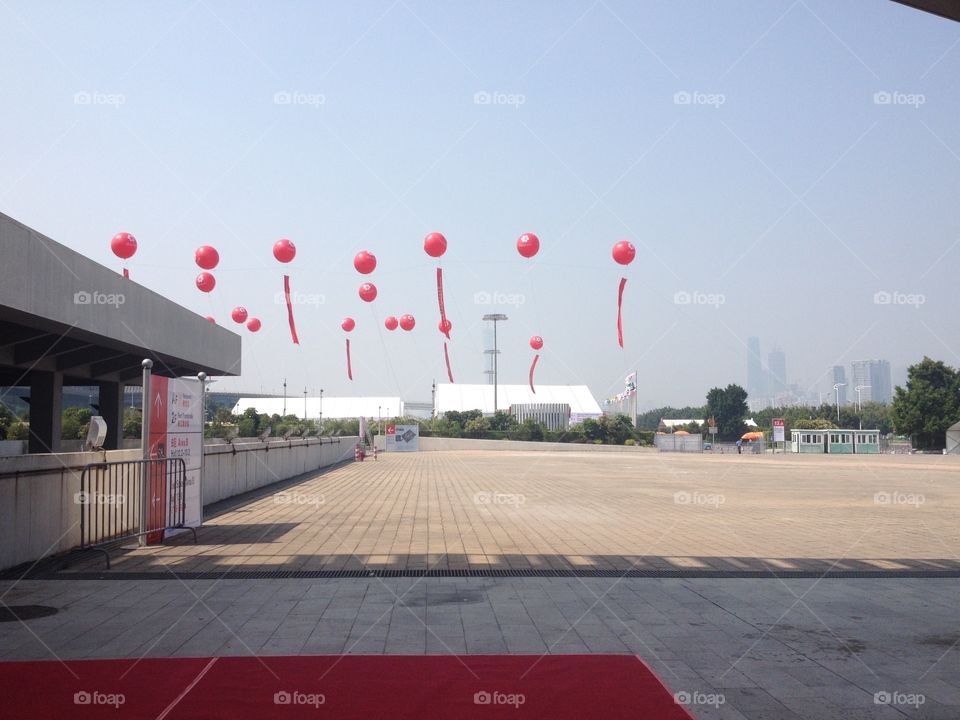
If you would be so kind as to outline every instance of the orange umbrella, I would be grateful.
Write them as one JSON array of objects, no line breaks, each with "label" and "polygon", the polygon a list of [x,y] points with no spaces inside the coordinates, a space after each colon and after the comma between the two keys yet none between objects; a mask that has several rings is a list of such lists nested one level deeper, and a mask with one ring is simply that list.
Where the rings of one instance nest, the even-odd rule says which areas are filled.
[{"label": "orange umbrella", "polygon": [[673,433],[675,435],[689,435],[689,432],[684,430],[679,430]]},{"label": "orange umbrella", "polygon": [[750,441],[764,439],[764,433],[759,431],[753,431],[745,433],[741,436],[741,440],[746,440]]}]

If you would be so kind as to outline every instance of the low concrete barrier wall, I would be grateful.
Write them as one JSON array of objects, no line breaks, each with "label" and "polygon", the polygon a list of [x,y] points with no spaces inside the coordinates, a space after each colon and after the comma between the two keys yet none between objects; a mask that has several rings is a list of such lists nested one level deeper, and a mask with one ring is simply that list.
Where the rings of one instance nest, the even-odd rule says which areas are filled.
[{"label": "low concrete barrier wall", "polygon": [[[80,489],[80,474],[87,464],[108,461],[138,460],[142,457],[140,449],[127,450],[27,455],[0,458],[0,570],[69,550],[80,543],[80,507],[75,498]],[[205,460],[202,492],[204,505],[332,465],[352,457],[357,437],[336,438],[260,441],[209,444],[205,446]]]},{"label": "low concrete barrier wall", "polygon": [[425,437],[421,436],[419,440],[419,447],[421,451],[448,451],[469,450],[567,452],[648,452],[655,449],[646,447],[546,442],[456,438]]}]

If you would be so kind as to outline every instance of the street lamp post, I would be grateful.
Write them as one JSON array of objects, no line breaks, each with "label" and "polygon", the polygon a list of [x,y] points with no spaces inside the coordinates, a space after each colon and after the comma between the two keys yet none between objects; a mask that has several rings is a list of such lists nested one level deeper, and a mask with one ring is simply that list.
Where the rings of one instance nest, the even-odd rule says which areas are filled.
[{"label": "street lamp post", "polygon": [[837,420],[839,424],[840,418],[839,392],[840,387],[846,386],[846,383],[837,383],[833,385],[834,392],[835,390],[837,413]]},{"label": "street lamp post", "polygon": [[320,388],[319,395],[319,430],[318,434],[322,434],[322,420],[323,416],[322,409],[323,391],[324,392],[323,388]]},{"label": "street lamp post", "polygon": [[493,314],[486,314],[481,318],[485,321],[493,321],[493,327],[494,340],[493,357],[494,394],[494,403],[493,410],[495,415],[498,409],[498,358],[497,323],[508,319],[507,315],[500,313]]},{"label": "street lamp post", "polygon": [[859,385],[855,387],[855,391],[857,394],[857,406],[859,421],[859,427],[862,431],[862,411],[861,394],[861,390],[871,388],[871,385]]}]

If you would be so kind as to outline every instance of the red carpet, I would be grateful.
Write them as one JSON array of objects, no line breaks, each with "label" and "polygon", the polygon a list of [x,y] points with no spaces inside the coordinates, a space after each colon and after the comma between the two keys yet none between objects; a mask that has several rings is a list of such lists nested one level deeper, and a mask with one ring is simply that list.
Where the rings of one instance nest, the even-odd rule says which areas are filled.
[{"label": "red carpet", "polygon": [[634,720],[688,720],[692,717],[683,706],[674,703],[672,692],[636,657],[617,655],[410,656],[291,656],[143,659],[131,670],[134,660],[0,662],[1,715],[22,720],[37,718],[147,718],[165,720],[224,718],[357,718],[362,720],[416,718],[547,718],[557,720],[588,718],[630,718]]}]

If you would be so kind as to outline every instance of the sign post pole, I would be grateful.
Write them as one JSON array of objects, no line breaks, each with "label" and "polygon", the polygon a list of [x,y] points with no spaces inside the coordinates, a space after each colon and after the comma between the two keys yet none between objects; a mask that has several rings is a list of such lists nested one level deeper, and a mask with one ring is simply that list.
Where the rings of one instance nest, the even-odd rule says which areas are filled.
[{"label": "sign post pole", "polygon": [[[153,361],[145,358],[142,362],[142,421],[141,440],[142,460],[150,460],[150,397],[151,373]],[[149,497],[148,485],[149,470],[146,463],[142,468],[141,476],[139,526],[140,533],[138,537],[138,544],[141,548],[147,545],[147,538],[145,531],[147,524],[147,513]]]}]

